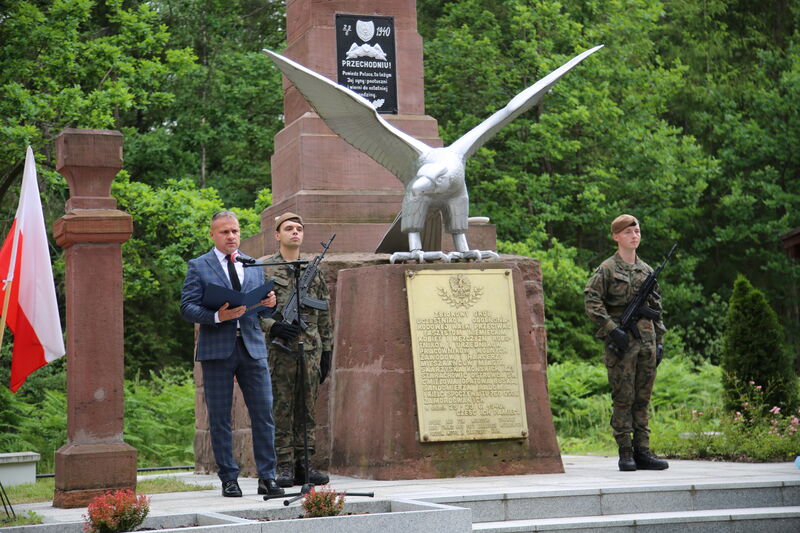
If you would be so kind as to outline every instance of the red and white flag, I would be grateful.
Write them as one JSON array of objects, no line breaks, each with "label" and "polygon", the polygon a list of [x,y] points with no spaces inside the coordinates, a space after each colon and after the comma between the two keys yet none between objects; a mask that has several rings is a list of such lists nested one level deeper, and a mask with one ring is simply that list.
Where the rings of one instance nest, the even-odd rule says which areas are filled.
[{"label": "red and white flag", "polygon": [[0,313],[6,301],[6,289],[10,286],[4,320],[14,334],[14,340],[10,386],[11,391],[16,391],[24,382],[29,374],[48,363],[63,356],[65,352],[42,207],[38,188],[35,161],[32,149],[28,147],[19,203],[14,222],[0,250]]}]

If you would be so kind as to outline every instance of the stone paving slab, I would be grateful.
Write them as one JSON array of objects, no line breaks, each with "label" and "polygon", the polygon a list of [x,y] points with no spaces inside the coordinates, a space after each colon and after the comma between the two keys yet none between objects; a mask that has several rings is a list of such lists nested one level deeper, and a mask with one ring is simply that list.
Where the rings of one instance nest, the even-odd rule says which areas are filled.
[{"label": "stone paving slab", "polygon": [[[502,494],[509,498],[526,493],[571,490],[577,491],[586,490],[642,487],[660,484],[674,486],[679,485],[718,484],[721,489],[727,485],[733,488],[742,483],[765,483],[786,482],[792,486],[800,480],[800,471],[791,463],[736,463],[670,460],[670,469],[663,471],[618,472],[617,457],[579,456],[562,456],[566,473],[554,474],[383,481],[361,479],[331,475],[331,487],[339,491],[375,492],[375,499],[394,500],[398,499],[435,501],[439,498],[447,498],[448,502],[455,503],[452,498],[457,496],[472,497],[489,494]],[[257,508],[283,508],[283,499],[265,501],[256,494],[257,480],[253,478],[240,478],[240,484],[245,495],[243,498],[223,498],[220,493],[220,483],[216,476],[179,473],[174,475],[189,483],[210,484],[215,488],[206,491],[159,494],[151,495],[151,516],[213,512],[225,512]],[[18,515],[31,510],[41,515],[46,523],[81,521],[87,508],[57,509],[48,502],[13,506]],[[349,496],[348,501],[364,501],[370,498]]]}]

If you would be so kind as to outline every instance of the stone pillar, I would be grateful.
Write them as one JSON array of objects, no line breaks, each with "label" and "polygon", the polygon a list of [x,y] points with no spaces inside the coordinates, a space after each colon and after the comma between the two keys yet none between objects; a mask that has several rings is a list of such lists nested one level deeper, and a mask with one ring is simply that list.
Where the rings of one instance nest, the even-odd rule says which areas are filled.
[{"label": "stone pillar", "polygon": [[123,164],[123,136],[118,131],[65,129],[56,140],[57,169],[68,181],[71,196],[66,203],[66,214],[55,222],[53,231],[56,242],[65,250],[67,353],[67,443],[55,452],[55,491],[53,505],[61,508],[82,507],[107,490],[136,488],[136,450],[123,441],[123,402],[124,370],[122,262],[121,245],[132,235],[132,217],[117,209],[116,200],[110,196],[111,183]]}]

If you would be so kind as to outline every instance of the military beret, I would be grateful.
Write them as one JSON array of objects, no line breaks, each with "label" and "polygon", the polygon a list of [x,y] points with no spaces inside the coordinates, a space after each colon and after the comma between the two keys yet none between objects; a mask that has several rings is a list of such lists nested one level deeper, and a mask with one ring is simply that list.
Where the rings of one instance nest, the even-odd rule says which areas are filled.
[{"label": "military beret", "polygon": [[275,218],[275,231],[278,231],[282,223],[288,220],[295,219],[303,226],[302,218],[298,215],[291,212],[287,212]]},{"label": "military beret", "polygon": [[612,234],[618,233],[631,226],[638,226],[638,220],[634,216],[627,214],[623,214],[614,219],[611,225],[611,230]]}]

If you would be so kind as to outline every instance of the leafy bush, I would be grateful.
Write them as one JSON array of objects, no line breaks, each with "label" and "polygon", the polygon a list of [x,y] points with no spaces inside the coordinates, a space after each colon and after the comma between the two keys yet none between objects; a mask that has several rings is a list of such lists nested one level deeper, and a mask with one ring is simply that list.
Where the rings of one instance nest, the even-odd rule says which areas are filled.
[{"label": "leafy bush", "polygon": [[310,518],[317,517],[338,516],[344,508],[345,498],[345,493],[338,493],[326,485],[318,487],[312,487],[309,492],[305,497],[302,504],[303,508],[306,512],[305,517]]},{"label": "leafy bush", "polygon": [[258,191],[257,196],[254,207],[254,210],[256,214],[260,215],[261,212],[272,205],[273,198],[272,197],[272,192],[269,187],[265,187]]},{"label": "leafy bush", "polygon": [[131,531],[142,523],[149,512],[149,497],[142,495],[137,496],[133,491],[126,489],[106,493],[94,499],[88,506],[88,514],[82,516],[85,520],[84,530],[90,533],[119,533]]},{"label": "leafy bush", "polygon": [[126,382],[125,409],[125,441],[137,449],[137,462],[139,466],[163,466],[195,463],[193,446],[195,423],[194,400],[195,388],[192,372],[180,369],[173,368],[164,370],[160,374],[150,373],[148,380],[138,378]]},{"label": "leafy bush", "polygon": [[763,387],[752,382],[747,384],[744,394],[736,402],[737,406],[733,412],[724,411],[720,405],[707,411],[685,408],[677,421],[672,422],[663,433],[657,433],[657,446],[660,452],[676,457],[689,459],[696,458],[708,458],[738,461],[788,461],[795,457],[800,446],[800,410],[785,412],[779,407],[766,403]]},{"label": "leafy bush", "polygon": [[730,303],[724,340],[724,350],[722,360],[725,406],[729,411],[735,409],[741,396],[748,394],[746,383],[755,383],[762,386],[765,406],[778,406],[785,409],[797,407],[797,381],[790,358],[783,345],[783,330],[775,313],[760,290],[754,288],[746,277],[739,275],[735,283]]},{"label": "leafy bush", "polygon": [[[548,386],[553,417],[562,453],[615,453],[616,447],[609,424],[611,416],[612,404],[605,366],[600,362],[567,361],[548,365]],[[675,426],[686,432],[683,413],[693,408],[712,412],[715,408],[719,409],[721,385],[719,368],[707,363],[696,366],[679,354],[665,359],[660,366],[651,401],[650,425],[653,432],[651,439],[659,452],[665,451],[659,444],[663,434],[672,434]]]},{"label": "leafy bush", "polygon": [[[670,416],[670,412],[683,411],[686,407],[709,411],[719,404],[719,399],[721,395],[721,373],[720,368],[707,362],[696,365],[688,358],[680,355],[674,356],[668,353],[658,368],[658,372],[651,399],[651,405],[654,412],[660,417]],[[665,338],[665,345],[667,349],[671,347],[669,333]]]},{"label": "leafy bush", "polygon": [[[665,300],[669,301],[670,332],[674,333],[682,341],[684,354],[692,361],[699,364],[705,361],[719,366],[722,355],[724,342],[724,332],[729,303],[716,292],[683,312],[674,308],[675,299],[672,289],[665,296]],[[675,315],[682,312],[681,318]]]}]

